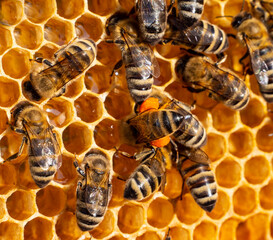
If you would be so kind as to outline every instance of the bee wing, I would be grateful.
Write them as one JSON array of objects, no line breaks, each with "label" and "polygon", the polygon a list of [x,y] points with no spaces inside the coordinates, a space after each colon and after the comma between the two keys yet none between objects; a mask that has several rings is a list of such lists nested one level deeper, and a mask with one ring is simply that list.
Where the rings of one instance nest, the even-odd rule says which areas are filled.
[{"label": "bee wing", "polygon": [[155,10],[160,12],[161,11],[166,11],[166,4],[165,0],[139,0],[138,2],[139,14],[143,15],[142,19],[146,19],[145,20],[146,23],[150,22],[151,26],[154,22],[155,18],[153,14],[150,13],[155,11]]},{"label": "bee wing", "polygon": [[248,48],[251,60],[251,63],[252,69],[259,84],[262,85],[266,85],[269,83],[269,79],[267,73],[268,69],[269,70],[267,65],[260,55],[260,50],[255,47],[250,40],[246,37],[245,38],[246,44]]},{"label": "bee wing", "polygon": [[266,11],[272,15],[273,11],[273,2],[269,0],[261,0],[261,2],[260,0],[261,4]]},{"label": "bee wing", "polygon": [[[89,213],[94,214],[95,211],[97,215],[101,213],[98,213],[103,206],[107,206],[109,199],[108,201],[109,195],[109,173],[105,175],[101,182],[98,184],[94,184],[94,181],[92,181],[91,176],[88,169],[87,171],[86,169],[86,180],[85,197],[85,201],[86,207],[89,212]],[[103,214],[105,210],[102,210],[101,214]]]},{"label": "bee wing", "polygon": [[[43,169],[46,170],[55,165],[56,165],[58,169],[60,167],[62,162],[61,159],[61,151],[58,143],[52,131],[50,126],[48,124],[48,128],[43,132],[43,135],[39,135],[35,133],[27,123],[24,125],[26,129],[30,139],[30,142],[31,154],[39,159],[35,162]],[[39,158],[43,157],[41,156],[45,156],[44,161],[41,161]]]},{"label": "bee wing", "polygon": [[[139,73],[142,77],[146,79],[150,77],[151,73],[154,77],[158,78],[160,75],[160,70],[159,65],[153,52],[149,45],[142,43],[141,44],[137,43],[135,39],[128,34],[124,33],[123,36],[128,47],[131,53],[131,56],[134,63],[137,67],[141,68],[142,71],[139,71]],[[145,55],[144,50],[145,49],[149,50],[148,51]],[[141,48],[142,45],[145,48]]]},{"label": "bee wing", "polygon": [[182,151],[182,153],[180,150],[180,154],[183,156],[186,156],[188,158],[192,161],[197,163],[210,164],[211,162],[208,156],[203,150],[199,149],[194,149],[185,147]]}]

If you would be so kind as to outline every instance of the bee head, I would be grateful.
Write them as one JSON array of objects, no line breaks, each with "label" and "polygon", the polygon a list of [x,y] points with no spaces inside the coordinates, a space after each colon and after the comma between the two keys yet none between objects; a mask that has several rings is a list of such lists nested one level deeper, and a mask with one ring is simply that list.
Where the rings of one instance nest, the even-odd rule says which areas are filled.
[{"label": "bee head", "polygon": [[111,34],[113,26],[114,27],[118,24],[121,20],[128,19],[128,15],[127,13],[122,11],[118,11],[107,19],[106,23],[105,27],[106,25],[106,34],[109,36]]},{"label": "bee head", "polygon": [[27,101],[23,101],[19,103],[11,110],[11,124],[15,126],[17,125],[17,121],[23,110],[27,109],[25,108],[33,107],[34,105]]},{"label": "bee head", "polygon": [[245,11],[244,11],[240,13],[236,16],[234,18],[231,24],[233,28],[237,29],[242,23],[248,19],[251,19],[252,17],[253,16],[249,13]]}]

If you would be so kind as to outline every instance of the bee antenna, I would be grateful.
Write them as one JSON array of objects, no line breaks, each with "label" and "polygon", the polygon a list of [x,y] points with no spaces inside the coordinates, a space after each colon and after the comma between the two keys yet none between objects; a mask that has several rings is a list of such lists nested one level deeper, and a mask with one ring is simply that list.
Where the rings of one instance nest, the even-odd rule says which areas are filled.
[{"label": "bee antenna", "polygon": [[242,12],[244,8],[245,2],[245,0],[243,0],[242,8],[241,8],[240,12]]}]

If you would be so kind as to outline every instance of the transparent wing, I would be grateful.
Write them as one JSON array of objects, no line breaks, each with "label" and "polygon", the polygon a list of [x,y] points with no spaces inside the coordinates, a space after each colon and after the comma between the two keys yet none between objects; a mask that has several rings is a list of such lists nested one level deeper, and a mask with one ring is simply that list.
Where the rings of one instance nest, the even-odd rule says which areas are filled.
[{"label": "transparent wing", "polygon": [[208,156],[203,150],[199,149],[190,148],[186,147],[181,148],[183,149],[179,148],[179,154],[188,158],[192,161],[197,163],[210,164],[211,162]]},{"label": "transparent wing", "polygon": [[259,49],[252,44],[251,40],[245,37],[244,40],[245,38],[246,45],[247,45],[251,60],[252,69],[255,75],[257,80],[260,85],[266,85],[269,83],[269,79],[267,73],[268,69],[269,70],[267,65],[265,61],[262,58],[260,54],[262,50],[263,49]]},{"label": "transparent wing", "polygon": [[58,168],[60,167],[62,163],[60,146],[59,145],[55,136],[52,131],[51,127],[48,125],[47,129],[45,130],[40,134],[39,135],[35,133],[31,127],[26,123],[24,125],[27,131],[30,141],[30,149],[31,153],[33,156],[37,157],[37,161],[36,162],[42,169],[46,170],[50,168],[55,166]]},{"label": "transparent wing", "polygon": [[148,44],[142,43],[137,43],[136,38],[132,37],[127,33],[123,33],[123,37],[126,43],[131,54],[131,57],[133,62],[136,66],[140,68],[139,74],[145,79],[147,79],[152,75],[156,78],[160,76],[160,70],[159,65],[153,53],[153,51]]}]

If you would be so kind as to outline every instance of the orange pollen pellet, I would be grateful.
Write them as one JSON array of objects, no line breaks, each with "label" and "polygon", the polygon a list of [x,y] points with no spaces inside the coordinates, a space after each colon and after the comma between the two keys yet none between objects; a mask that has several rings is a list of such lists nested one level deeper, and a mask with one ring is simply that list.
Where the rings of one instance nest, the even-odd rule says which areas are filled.
[{"label": "orange pollen pellet", "polygon": [[152,146],[159,147],[163,147],[167,145],[170,141],[170,137],[168,136],[161,138],[150,142]]},{"label": "orange pollen pellet", "polygon": [[154,98],[153,97],[146,99],[141,105],[139,111],[140,113],[150,109],[158,109],[159,107],[159,102],[157,98]]}]

